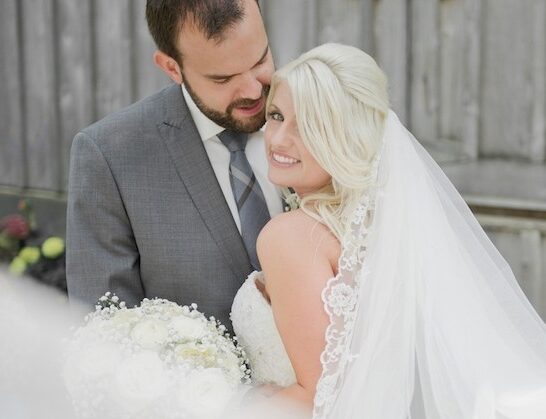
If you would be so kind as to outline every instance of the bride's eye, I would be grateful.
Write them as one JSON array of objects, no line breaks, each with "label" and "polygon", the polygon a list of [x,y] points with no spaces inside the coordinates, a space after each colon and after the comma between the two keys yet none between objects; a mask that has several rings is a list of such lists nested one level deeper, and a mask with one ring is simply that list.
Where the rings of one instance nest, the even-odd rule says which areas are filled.
[{"label": "bride's eye", "polygon": [[276,121],[280,121],[280,122],[284,121],[284,117],[278,112],[274,111],[270,111],[268,114],[268,119],[271,119]]}]

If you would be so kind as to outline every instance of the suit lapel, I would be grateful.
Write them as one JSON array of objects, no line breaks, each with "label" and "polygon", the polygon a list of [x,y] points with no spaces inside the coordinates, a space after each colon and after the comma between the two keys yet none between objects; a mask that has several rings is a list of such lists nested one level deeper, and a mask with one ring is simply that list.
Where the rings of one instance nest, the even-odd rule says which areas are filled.
[{"label": "suit lapel", "polygon": [[178,174],[207,228],[235,275],[243,281],[251,268],[248,256],[241,237],[218,182],[199,134],[184,100],[180,85],[175,85],[165,91],[166,95],[164,119],[158,126],[162,138],[172,158]]}]

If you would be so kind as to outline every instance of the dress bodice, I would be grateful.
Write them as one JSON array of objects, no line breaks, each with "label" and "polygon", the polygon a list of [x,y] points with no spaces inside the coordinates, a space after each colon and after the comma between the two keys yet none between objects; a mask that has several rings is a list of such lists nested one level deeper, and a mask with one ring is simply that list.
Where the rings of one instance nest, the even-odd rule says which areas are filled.
[{"label": "dress bodice", "polygon": [[274,384],[284,387],[294,384],[296,380],[295,374],[283,344],[275,323],[271,307],[256,285],[256,280],[264,277],[261,272],[255,271],[248,277],[235,296],[232,307],[231,318],[234,330],[240,344],[247,353],[252,371],[252,379],[254,384]]}]

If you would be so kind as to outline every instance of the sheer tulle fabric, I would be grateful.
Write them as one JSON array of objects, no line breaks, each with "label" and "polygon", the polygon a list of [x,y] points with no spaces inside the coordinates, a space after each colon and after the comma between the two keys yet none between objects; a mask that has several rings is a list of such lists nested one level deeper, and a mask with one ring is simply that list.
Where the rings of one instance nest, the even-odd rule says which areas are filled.
[{"label": "sheer tulle fabric", "polygon": [[377,185],[365,196],[354,217],[353,228],[344,240],[339,274],[324,288],[323,297],[331,322],[326,335],[327,345],[322,356],[323,373],[318,385],[313,418],[419,419],[546,419],[546,327],[523,294],[506,262],[491,243],[459,194],[434,161],[400,122],[394,112],[389,112],[383,146],[377,170]]}]

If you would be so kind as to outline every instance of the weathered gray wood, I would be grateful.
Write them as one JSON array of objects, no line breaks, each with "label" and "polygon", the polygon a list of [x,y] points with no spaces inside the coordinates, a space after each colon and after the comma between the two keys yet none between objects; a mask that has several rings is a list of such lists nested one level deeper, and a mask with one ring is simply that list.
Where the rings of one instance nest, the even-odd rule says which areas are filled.
[{"label": "weathered gray wood", "polygon": [[480,123],[480,103],[481,99],[480,92],[480,78],[482,65],[481,61],[482,53],[481,49],[482,39],[481,32],[483,5],[481,0],[464,0],[464,4],[466,28],[466,37],[463,47],[466,52],[465,57],[463,96],[463,112],[462,116],[463,120],[463,130],[462,134],[463,148],[464,153],[474,159],[478,157],[479,153]]},{"label": "weathered gray wood", "polygon": [[411,29],[412,42],[411,87],[410,126],[416,137],[429,143],[438,139],[439,107],[439,64],[440,60],[439,49],[439,9],[438,2],[432,2],[428,0],[414,0],[411,4]]},{"label": "weathered gray wood", "polygon": [[133,89],[134,71],[131,58],[131,17],[130,0],[95,0],[93,3],[94,7],[95,53],[94,57],[96,69],[96,117],[101,117],[114,111],[118,110],[131,103],[133,98]]},{"label": "weathered gray wood", "polygon": [[375,56],[380,66],[386,73],[389,80],[389,89],[391,105],[403,123],[407,123],[408,103],[408,36],[408,25],[407,2],[403,0],[379,0],[376,4],[374,30]]},{"label": "weathered gray wood", "polygon": [[533,37],[534,62],[533,63],[533,82],[534,89],[533,102],[533,122],[531,144],[530,148],[531,160],[537,162],[543,162],[546,157],[546,48],[545,44],[546,36],[546,2],[543,0],[535,0],[534,4]]},{"label": "weathered gray wood", "polygon": [[[306,18],[310,22],[307,26],[305,33],[306,39],[307,37],[309,44],[309,48],[318,44],[318,29],[317,24],[318,20],[317,1],[315,0],[309,0],[307,10],[308,14]],[[266,25],[266,30],[270,30],[269,29]],[[275,25],[274,21],[272,24]]]},{"label": "weathered gray wood", "polygon": [[461,141],[462,126],[463,122],[462,114],[463,92],[464,80],[466,75],[464,71],[465,63],[465,39],[466,35],[464,1],[450,1],[441,3],[440,12],[440,46],[440,78],[441,82],[439,123],[439,134],[442,139]]},{"label": "weathered gray wood", "polygon": [[440,61],[440,90],[439,135],[440,139],[455,141],[460,145],[459,153],[474,158],[478,156],[479,142],[479,91],[480,59],[480,30],[481,0],[442,1],[440,9],[441,44]]},{"label": "weathered gray wood", "polygon": [[17,0],[5,0],[0,3],[0,55],[1,59],[0,65],[0,184],[23,187],[25,182],[24,174],[25,169],[21,97],[20,93],[22,89],[20,75],[20,43],[18,31]]},{"label": "weathered gray wood", "polygon": [[534,54],[537,46],[533,45],[534,0],[486,0],[484,15],[484,47],[482,51],[483,65],[482,76],[482,110],[481,129],[482,136],[480,146],[481,155],[493,157],[498,156],[506,157],[532,159],[531,153],[532,149],[531,145],[533,121],[533,97],[538,86],[533,85]]},{"label": "weathered gray wood", "polygon": [[153,63],[153,54],[156,49],[154,42],[148,30],[145,18],[145,8],[146,0],[133,0],[132,4],[133,12],[133,17],[132,19],[134,27],[133,40],[133,66],[135,73],[135,91],[133,96],[133,100],[137,100],[145,97],[159,90],[163,87],[171,83],[169,78]]},{"label": "weathered gray wood", "polygon": [[297,57],[303,52],[317,45],[317,39],[315,21],[308,16],[315,12],[313,0],[306,0],[295,2],[288,0],[278,0],[274,2],[264,2],[262,10],[271,48],[277,69]]},{"label": "weathered gray wood", "polygon": [[74,136],[81,129],[93,122],[93,84],[91,11],[90,0],[80,0],[76,3],[72,0],[57,0],[59,56],[58,70],[59,78],[59,102],[60,124],[61,146],[58,157],[62,170],[63,190],[66,190],[67,185],[69,154],[71,143]]},{"label": "weathered gray wood", "polygon": [[57,190],[61,189],[61,183],[59,159],[59,145],[57,79],[56,55],[54,25],[54,0],[22,0],[23,23],[23,38],[24,42],[23,51],[24,62],[23,69],[25,112],[26,142],[28,187],[42,189]]},{"label": "weathered gray wood", "polygon": [[374,28],[375,12],[376,0],[363,0],[356,3],[360,3],[360,7],[361,19],[360,23],[362,27],[360,31],[361,33],[361,40],[358,46],[363,50],[369,54],[373,56],[375,55],[375,43]]},{"label": "weathered gray wood", "polygon": [[459,164],[443,164],[442,168],[461,193],[466,196],[483,197],[495,197],[506,202],[514,201],[527,202],[530,209],[534,209],[535,205],[540,206],[539,210],[546,208],[546,165],[496,160],[482,160]]},{"label": "weathered gray wood", "polygon": [[373,25],[369,23],[372,15],[372,0],[363,0],[359,1],[349,0],[316,0],[317,4],[317,14],[318,42],[320,44],[327,42],[338,42],[356,46],[365,50],[370,50],[373,44]]},{"label": "weathered gray wood", "polygon": [[[447,162],[465,156],[498,157],[544,162],[546,151],[546,3],[542,0],[412,0],[303,0],[295,2],[281,0],[273,2],[261,2],[278,66],[315,45],[327,41],[338,41],[356,45],[375,56],[389,77],[392,106],[420,140],[436,144]],[[159,89],[170,81],[150,62],[154,47],[144,21],[144,0],[83,0],[76,2],[68,0],[5,0],[0,7],[2,27],[1,102],[0,184],[55,189],[66,182],[66,156],[73,133],[96,117],[102,116]],[[13,16],[18,7],[22,12],[20,25],[21,43],[17,45],[17,21]],[[406,117],[411,104],[412,118]],[[414,84],[409,85],[410,73]],[[23,58],[18,61],[18,50]]]}]

